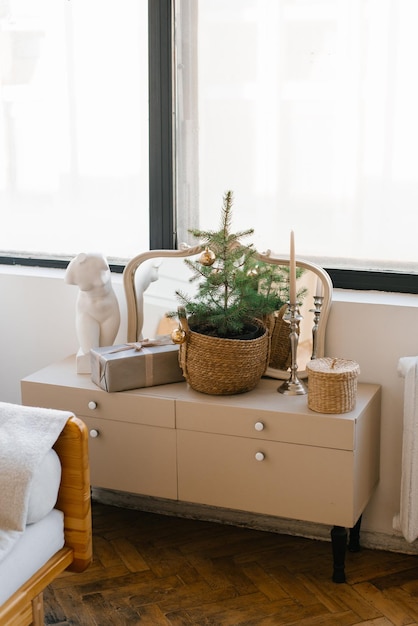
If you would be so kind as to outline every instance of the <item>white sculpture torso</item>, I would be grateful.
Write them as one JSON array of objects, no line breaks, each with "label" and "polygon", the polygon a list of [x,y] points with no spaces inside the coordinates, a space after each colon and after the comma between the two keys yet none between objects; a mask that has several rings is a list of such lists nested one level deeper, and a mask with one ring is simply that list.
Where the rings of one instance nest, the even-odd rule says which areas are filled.
[{"label": "white sculpture torso", "polygon": [[65,283],[79,286],[79,291],[76,304],[76,331],[80,347],[77,356],[77,373],[90,373],[90,348],[113,345],[120,325],[120,314],[119,305],[111,283],[111,273],[107,262],[103,254],[93,253],[81,253],[68,264],[65,276]]}]

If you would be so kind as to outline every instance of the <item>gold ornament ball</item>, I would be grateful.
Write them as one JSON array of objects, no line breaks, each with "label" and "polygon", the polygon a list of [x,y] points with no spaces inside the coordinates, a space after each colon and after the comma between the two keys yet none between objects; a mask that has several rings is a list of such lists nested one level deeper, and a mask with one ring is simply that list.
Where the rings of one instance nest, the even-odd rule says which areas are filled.
[{"label": "gold ornament ball", "polygon": [[186,338],[186,333],[183,329],[179,328],[172,330],[171,337],[172,341],[176,344],[183,344]]},{"label": "gold ornament ball", "polygon": [[252,277],[256,277],[259,275],[258,266],[252,268],[247,272],[247,276]]},{"label": "gold ornament ball", "polygon": [[211,250],[207,248],[201,253],[201,255],[199,259],[200,263],[205,266],[212,266],[215,261],[216,257],[215,253]]}]

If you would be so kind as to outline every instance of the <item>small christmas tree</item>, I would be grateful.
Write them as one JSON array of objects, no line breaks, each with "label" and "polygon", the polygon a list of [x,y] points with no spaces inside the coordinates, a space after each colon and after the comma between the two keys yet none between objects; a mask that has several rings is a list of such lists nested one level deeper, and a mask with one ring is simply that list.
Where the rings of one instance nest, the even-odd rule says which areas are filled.
[{"label": "small christmas tree", "polygon": [[239,338],[250,326],[254,318],[261,319],[279,309],[287,300],[288,268],[262,262],[255,256],[257,252],[252,244],[246,246],[241,243],[241,239],[252,235],[254,231],[250,229],[236,233],[231,233],[233,195],[230,190],[224,194],[220,229],[216,231],[190,230],[191,234],[200,240],[205,249],[198,260],[185,259],[185,262],[194,273],[189,282],[197,282],[197,291],[193,299],[180,291],[175,292],[189,320],[190,327],[197,332],[220,337]]}]

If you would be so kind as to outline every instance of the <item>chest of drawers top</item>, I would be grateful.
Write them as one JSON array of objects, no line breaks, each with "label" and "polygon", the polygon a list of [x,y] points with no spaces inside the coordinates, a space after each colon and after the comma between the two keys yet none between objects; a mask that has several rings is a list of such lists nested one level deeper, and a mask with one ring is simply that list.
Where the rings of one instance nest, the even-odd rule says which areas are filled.
[{"label": "chest of drawers top", "polygon": [[31,399],[30,389],[34,386],[39,390],[40,384],[46,401],[55,407],[73,411],[81,416],[92,413],[88,406],[94,406],[94,415],[99,417],[131,421],[186,430],[208,432],[236,436],[248,437],[348,450],[356,449],[356,428],[371,403],[375,403],[378,411],[380,386],[372,384],[359,384],[355,409],[346,414],[328,414],[316,413],[308,408],[306,396],[287,396],[277,392],[281,381],[263,378],[252,392],[230,396],[211,396],[194,391],[184,382],[113,393],[104,392],[92,382],[89,375],[76,373],[74,356],[62,361],[51,365],[25,378],[22,382],[22,393],[24,402]]}]

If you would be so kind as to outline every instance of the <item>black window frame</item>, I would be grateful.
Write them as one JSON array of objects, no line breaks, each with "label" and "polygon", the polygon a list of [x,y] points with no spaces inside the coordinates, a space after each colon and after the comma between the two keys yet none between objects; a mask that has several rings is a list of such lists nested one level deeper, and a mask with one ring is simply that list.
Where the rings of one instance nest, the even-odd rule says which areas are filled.
[{"label": "black window frame", "polygon": [[[150,249],[175,249],[177,245],[175,215],[175,173],[173,149],[173,119],[174,111],[173,58],[174,0],[148,0],[149,55],[149,197]],[[398,272],[342,269],[330,266],[326,267],[335,288],[361,290],[371,290],[402,293],[418,294],[418,274],[413,274]],[[0,264],[34,266],[66,269],[69,260],[18,256],[0,256]],[[111,272],[122,273],[124,269],[124,264],[110,264]]]},{"label": "black window frame", "polygon": [[369,291],[392,292],[401,293],[418,294],[418,275],[400,272],[343,269],[332,267],[324,267],[330,276],[335,288],[356,290]]},{"label": "black window frame", "polygon": [[173,96],[173,0],[148,0],[149,36],[149,209],[150,231],[150,249],[175,249],[177,244],[175,229],[174,179],[173,130],[173,117],[174,113]]}]

